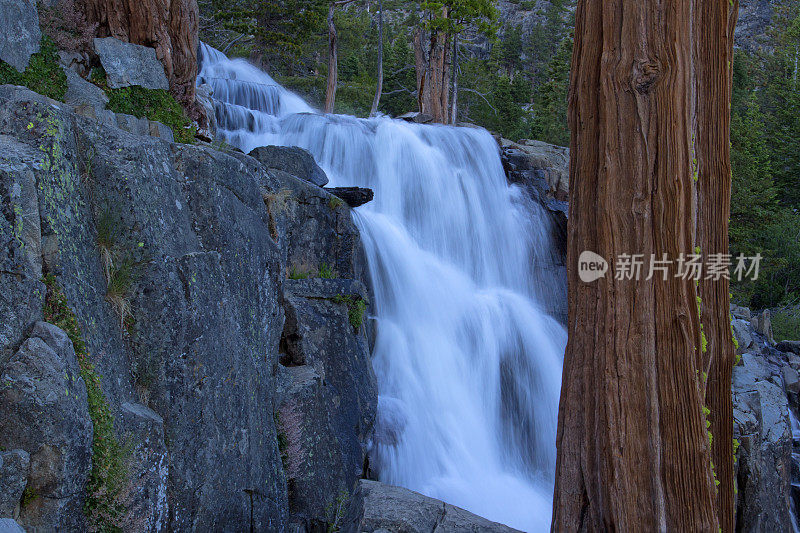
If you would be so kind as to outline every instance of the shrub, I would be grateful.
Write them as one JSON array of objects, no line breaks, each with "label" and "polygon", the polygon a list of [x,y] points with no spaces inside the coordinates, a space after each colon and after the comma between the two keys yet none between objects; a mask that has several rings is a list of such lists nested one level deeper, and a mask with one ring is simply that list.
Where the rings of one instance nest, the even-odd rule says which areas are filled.
[{"label": "shrub", "polygon": [[59,49],[77,52],[92,50],[92,41],[96,34],[98,24],[88,22],[84,13],[80,6],[76,4],[75,0],[60,0],[57,4],[51,7],[43,3],[39,3],[38,10],[40,25],[44,33],[51,38]]},{"label": "shrub", "polygon": [[67,87],[66,76],[59,64],[56,44],[48,36],[42,36],[40,51],[31,56],[28,67],[21,73],[7,63],[0,61],[0,84],[8,84],[24,86],[40,94],[56,100],[63,100]]}]

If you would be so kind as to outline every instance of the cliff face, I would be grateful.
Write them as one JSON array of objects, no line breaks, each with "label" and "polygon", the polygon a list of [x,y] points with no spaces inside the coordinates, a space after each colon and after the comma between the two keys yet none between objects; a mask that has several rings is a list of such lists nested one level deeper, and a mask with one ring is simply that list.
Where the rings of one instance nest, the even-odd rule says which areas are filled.
[{"label": "cliff face", "polygon": [[[349,494],[361,472],[378,399],[362,317],[368,297],[361,243],[346,206],[323,190],[286,173],[270,170],[250,156],[135,135],[78,115],[68,107],[18,87],[2,86],[0,90],[0,190],[4,217],[0,218],[1,267],[0,412],[36,414],[36,424],[5,417],[0,429],[0,445],[18,480],[8,511],[25,527],[49,529],[60,523],[95,527],[106,519],[142,530],[282,530],[291,520],[311,526],[327,523],[326,513],[340,494]],[[96,408],[99,400],[105,401],[126,470],[118,486],[94,484],[90,464],[99,464],[97,436],[103,423]],[[77,322],[86,351],[73,347],[61,330],[42,321],[52,315],[42,309],[59,290]],[[106,518],[97,508],[113,507]],[[100,390],[93,390],[90,381],[96,377]]]}]

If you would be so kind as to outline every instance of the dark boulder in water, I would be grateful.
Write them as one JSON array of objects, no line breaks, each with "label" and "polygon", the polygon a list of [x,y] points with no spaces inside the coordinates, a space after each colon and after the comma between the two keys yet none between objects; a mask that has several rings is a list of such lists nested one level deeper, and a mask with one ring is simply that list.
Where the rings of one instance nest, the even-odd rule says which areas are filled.
[{"label": "dark boulder in water", "polygon": [[324,172],[315,161],[313,156],[305,149],[297,147],[267,146],[255,148],[248,154],[255,158],[269,170],[280,170],[321,187],[328,183],[328,179]]},{"label": "dark boulder in water", "polygon": [[336,196],[345,202],[349,207],[358,207],[373,200],[374,196],[374,192],[372,189],[359,187],[336,187],[332,188],[326,188],[326,191]]}]

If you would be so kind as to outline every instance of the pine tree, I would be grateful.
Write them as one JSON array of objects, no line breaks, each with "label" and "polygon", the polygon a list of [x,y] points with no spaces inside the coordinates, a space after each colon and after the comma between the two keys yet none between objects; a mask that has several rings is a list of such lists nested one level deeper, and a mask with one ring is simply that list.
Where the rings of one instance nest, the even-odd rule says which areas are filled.
[{"label": "pine tree", "polygon": [[731,129],[733,184],[731,203],[730,238],[730,246],[733,254],[742,253],[749,256],[763,251],[763,247],[759,242],[764,227],[773,221],[777,208],[777,191],[773,181],[773,173],[766,133],[764,129],[765,116],[760,107],[756,93],[752,92],[745,102],[742,113],[735,113],[732,118]]},{"label": "pine tree", "polygon": [[573,42],[572,36],[567,36],[561,43],[555,55],[548,65],[546,81],[537,90],[534,97],[534,116],[533,135],[536,139],[563,146],[569,145],[570,135],[567,123],[567,100],[569,84],[569,73]]}]

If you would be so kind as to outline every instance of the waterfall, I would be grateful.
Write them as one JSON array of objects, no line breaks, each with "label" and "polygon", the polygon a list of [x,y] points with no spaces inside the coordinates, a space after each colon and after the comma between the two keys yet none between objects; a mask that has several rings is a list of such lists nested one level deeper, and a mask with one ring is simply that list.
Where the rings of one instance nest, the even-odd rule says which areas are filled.
[{"label": "waterfall", "polygon": [[379,384],[379,421],[372,453],[382,481],[408,488],[464,508],[479,515],[528,531],[549,531],[555,464],[555,440],[562,362],[567,332],[544,311],[553,281],[545,269],[551,249],[549,216],[518,188],[507,184],[494,138],[484,129],[413,124],[384,117],[366,119],[318,113],[263,72],[242,60],[232,60],[202,43],[199,82],[212,86],[220,137],[246,152],[263,145],[300,146],[310,151],[329,177],[331,186],[359,186],[374,189],[375,200],[353,211],[366,250],[375,297],[374,308],[377,330],[372,360]]}]

